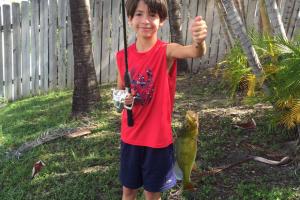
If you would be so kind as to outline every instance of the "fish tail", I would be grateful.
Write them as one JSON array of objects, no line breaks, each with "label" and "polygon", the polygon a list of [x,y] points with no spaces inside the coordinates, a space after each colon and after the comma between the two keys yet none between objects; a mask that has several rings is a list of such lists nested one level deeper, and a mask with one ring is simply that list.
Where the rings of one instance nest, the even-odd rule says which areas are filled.
[{"label": "fish tail", "polygon": [[183,190],[188,190],[193,191],[195,189],[194,185],[190,182],[185,182],[187,183],[183,183]]}]

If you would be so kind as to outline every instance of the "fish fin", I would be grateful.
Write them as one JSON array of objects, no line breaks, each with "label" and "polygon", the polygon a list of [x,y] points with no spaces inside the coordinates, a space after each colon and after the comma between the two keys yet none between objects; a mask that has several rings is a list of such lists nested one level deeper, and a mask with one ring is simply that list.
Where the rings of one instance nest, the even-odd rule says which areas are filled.
[{"label": "fish fin", "polygon": [[183,173],[179,166],[177,161],[176,160],[173,170],[174,168],[174,172],[177,180],[182,180],[183,178]]},{"label": "fish fin", "polygon": [[198,171],[198,167],[196,163],[194,163],[192,169],[194,171]]},{"label": "fish fin", "polygon": [[190,182],[186,182],[188,183],[184,183],[183,186],[183,190],[185,190],[194,191],[195,189],[194,185]]}]

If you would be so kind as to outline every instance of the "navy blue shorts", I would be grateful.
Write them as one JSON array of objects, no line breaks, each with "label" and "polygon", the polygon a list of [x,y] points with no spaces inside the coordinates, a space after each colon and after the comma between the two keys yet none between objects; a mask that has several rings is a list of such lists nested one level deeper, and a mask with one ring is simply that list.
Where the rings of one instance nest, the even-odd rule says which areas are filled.
[{"label": "navy blue shorts", "polygon": [[132,189],[137,189],[143,186],[146,191],[153,192],[162,192],[171,188],[176,184],[176,178],[173,169],[175,161],[174,155],[173,144],[171,144],[167,147],[163,148],[153,148],[141,146],[137,146],[128,144],[121,142],[121,153],[120,176],[120,180],[123,186]]}]

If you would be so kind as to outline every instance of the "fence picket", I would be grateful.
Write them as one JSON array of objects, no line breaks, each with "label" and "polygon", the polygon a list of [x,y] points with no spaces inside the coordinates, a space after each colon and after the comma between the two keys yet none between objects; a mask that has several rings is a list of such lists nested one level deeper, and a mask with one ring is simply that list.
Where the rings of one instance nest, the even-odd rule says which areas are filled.
[{"label": "fence picket", "polygon": [[21,4],[21,11],[22,27],[21,31],[22,37],[21,41],[22,49],[22,69],[21,67],[22,73],[22,97],[26,97],[30,95],[30,35],[29,28],[30,30],[29,9],[29,3],[24,1]]},{"label": "fence picket", "polygon": [[41,71],[40,73],[41,89],[42,91],[47,92],[49,87],[49,81],[48,83],[49,74],[48,76],[49,71],[48,66],[49,68],[48,51],[48,16],[49,12],[48,9],[48,1],[42,0],[44,1],[40,1],[40,8],[41,12],[40,17],[41,17],[40,22],[40,35],[41,41],[40,45],[42,50],[43,48],[43,51],[41,51],[41,68],[40,66]]},{"label": "fence picket", "polygon": [[20,8],[20,4],[16,3],[13,3],[12,6],[12,13],[13,37],[13,61],[14,81],[14,99],[18,99],[21,95],[21,45],[20,47],[21,39],[21,29],[20,25],[21,23]]},{"label": "fence picket", "polygon": [[117,74],[117,67],[115,55],[116,51],[118,48],[118,38],[120,37],[119,26],[121,22],[119,19],[121,17],[119,12],[121,5],[121,1],[119,0],[112,0],[112,23],[111,42],[111,48],[112,46],[110,53],[110,63],[109,78],[109,82],[114,82],[112,81],[116,80]]},{"label": "fence picket", "polygon": [[300,2],[300,1],[295,1],[294,8],[293,6],[293,10],[290,20],[290,26],[288,31],[287,32],[287,37],[290,39],[292,39],[294,34],[295,29],[297,26],[296,27],[297,21],[299,21],[300,19],[299,18]]},{"label": "fence picket", "polygon": [[57,1],[49,1],[49,88],[52,89],[56,89],[58,84],[58,80],[57,78],[58,72],[57,74],[58,69],[57,62],[57,41],[58,41],[56,36],[57,28]]},{"label": "fence picket", "polygon": [[13,100],[12,91],[12,44],[11,39],[12,35],[11,24],[11,20],[10,22],[11,17],[10,6],[8,5],[4,5],[3,8],[3,14],[4,38],[4,50],[5,48],[4,55],[4,63],[5,83],[5,94],[7,99],[9,100]]},{"label": "fence picket", "polygon": [[111,2],[106,0],[104,0],[103,3],[103,11],[102,9],[103,15],[103,21],[102,40],[102,55],[101,74],[101,83],[108,83],[109,79],[110,57],[110,50],[111,52],[110,45],[111,41],[110,41],[111,23],[111,12],[110,14],[111,6]]},{"label": "fence picket", "polygon": [[97,79],[99,83],[100,80],[101,60],[101,50],[102,42],[101,38],[102,28],[102,1],[100,0],[95,0],[93,5],[95,6],[93,10],[92,21],[92,34],[93,46],[94,62],[96,73]]},{"label": "fence picket", "polygon": [[217,57],[219,44],[220,36],[220,30],[221,26],[220,23],[220,19],[218,15],[217,3],[214,4],[213,15],[213,22],[212,33],[210,44],[209,61],[208,66],[212,67],[216,65],[217,61]]},{"label": "fence picket", "polygon": [[67,19],[67,42],[66,40],[67,44],[67,86],[68,88],[72,88],[74,85],[74,64],[73,47],[73,38],[71,22],[70,13],[69,1],[71,0],[68,0],[67,9],[68,16]]},{"label": "fence picket", "polygon": [[66,87],[66,14],[67,0],[60,0],[58,6],[58,28],[59,38],[57,39],[58,41],[59,47],[57,48],[58,52],[57,51],[58,61],[58,88],[62,89]]},{"label": "fence picket", "polygon": [[38,0],[32,0],[31,3],[31,74],[32,94],[37,95],[39,92],[39,56],[40,58],[39,49],[39,4]]},{"label": "fence picket", "polygon": [[290,20],[292,15],[293,9],[295,2],[295,0],[290,0],[288,1],[287,1],[285,6],[284,9],[282,17],[282,19],[284,26],[286,32],[288,32],[290,27]]},{"label": "fence picket", "polygon": [[[4,96],[4,89],[3,85],[4,81],[3,78],[4,72],[3,57],[2,52],[3,54],[2,49],[2,45],[3,47],[2,40],[2,31],[0,31],[0,98],[3,98]],[[0,7],[0,27],[2,27],[2,12]]]}]

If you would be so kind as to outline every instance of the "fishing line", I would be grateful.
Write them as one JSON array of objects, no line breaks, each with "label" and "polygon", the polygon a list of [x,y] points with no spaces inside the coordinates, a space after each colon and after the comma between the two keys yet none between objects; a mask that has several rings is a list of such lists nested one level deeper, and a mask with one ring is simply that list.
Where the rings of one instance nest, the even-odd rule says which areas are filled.
[{"label": "fishing line", "polygon": [[[125,61],[125,70],[124,79],[125,85],[125,89],[130,95],[131,91],[130,84],[131,84],[129,71],[128,70],[128,60],[127,43],[126,28],[126,24],[125,7],[125,0],[122,0],[122,8],[123,26],[124,43]],[[131,109],[127,109],[127,123],[129,127],[132,127],[134,123],[133,118],[133,114]]]}]

